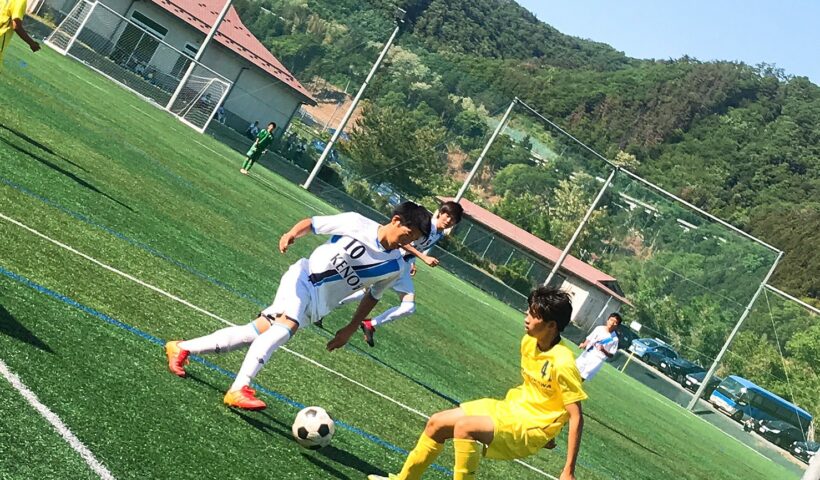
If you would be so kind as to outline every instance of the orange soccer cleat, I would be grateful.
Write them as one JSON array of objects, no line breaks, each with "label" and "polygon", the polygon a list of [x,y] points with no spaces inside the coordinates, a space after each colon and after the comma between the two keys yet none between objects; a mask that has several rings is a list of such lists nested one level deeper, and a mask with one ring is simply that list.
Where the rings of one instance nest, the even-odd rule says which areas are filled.
[{"label": "orange soccer cleat", "polygon": [[168,367],[171,372],[180,377],[186,377],[186,372],[184,369],[184,365],[188,363],[187,358],[190,352],[179,347],[180,341],[170,341],[165,344],[165,349],[168,361]]},{"label": "orange soccer cleat", "polygon": [[240,388],[241,389],[228,391],[225,396],[223,401],[228,406],[242,409],[256,411],[266,409],[266,404],[262,401],[256,398],[254,390],[247,386],[244,386]]},{"label": "orange soccer cleat", "polygon": [[365,319],[361,324],[361,328],[364,333],[364,338],[366,343],[371,347],[375,346],[374,338],[375,328],[372,324],[371,319]]}]

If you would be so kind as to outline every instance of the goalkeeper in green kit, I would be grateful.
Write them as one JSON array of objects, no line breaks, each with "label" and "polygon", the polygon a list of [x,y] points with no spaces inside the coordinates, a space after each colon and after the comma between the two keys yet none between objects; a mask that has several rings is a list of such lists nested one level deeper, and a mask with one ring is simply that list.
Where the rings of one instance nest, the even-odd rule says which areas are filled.
[{"label": "goalkeeper in green kit", "polygon": [[246,154],[247,158],[239,172],[246,175],[252,166],[266,150],[273,140],[273,133],[276,128],[276,124],[272,122],[268,124],[267,128],[259,132],[254,143]]}]

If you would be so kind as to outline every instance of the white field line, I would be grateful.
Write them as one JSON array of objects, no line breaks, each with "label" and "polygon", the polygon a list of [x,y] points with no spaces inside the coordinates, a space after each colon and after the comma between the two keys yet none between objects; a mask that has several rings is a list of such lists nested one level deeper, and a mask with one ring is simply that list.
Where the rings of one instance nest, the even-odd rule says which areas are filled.
[{"label": "white field line", "polygon": [[292,195],[288,194],[269,182],[259,175],[255,174],[252,174],[252,177],[258,180],[262,183],[274,190],[279,194],[284,196],[322,215],[331,215],[334,213],[328,212],[324,212],[315,206],[311,205],[304,201],[299,199]]},{"label": "white field line", "polygon": [[[75,254],[101,267],[136,283],[177,302],[227,325],[236,326],[236,324],[206,310],[190,303],[174,295],[95,259],[63,243],[51,238],[28,226],[1,213],[0,218],[24,229],[35,235]],[[401,402],[359,382],[308,357],[283,346],[281,349],[347,381],[402,408],[423,418],[427,419],[429,416]],[[515,460],[515,462],[543,475],[553,480],[559,479],[539,469],[520,460]]]},{"label": "white field line", "polygon": [[130,107],[149,118],[153,118],[152,116],[141,109],[131,104],[129,104]]},{"label": "white field line", "polygon": [[[251,176],[280,194],[314,211],[323,215],[330,215],[333,213],[326,213],[316,207],[305,202],[283,191],[263,178],[262,176],[255,174],[248,174]],[[212,152],[222,157],[232,163],[236,162],[236,160],[229,157],[224,154],[217,151],[202,143],[195,139],[193,139],[194,142]]]},{"label": "white field line", "polygon": [[[235,326],[238,325],[174,295],[95,259],[24,224],[1,213],[0,218],[28,231],[33,234],[112,272],[177,302],[227,325]],[[395,399],[361,383],[306,356],[283,346],[281,349],[289,353],[345,380],[404,409],[421,417],[427,419],[429,416]],[[543,471],[520,460],[514,461],[553,480],[559,479]]]},{"label": "white field line", "polygon": [[68,72],[68,73],[86,83],[94,88],[95,88],[102,91],[106,91],[105,89],[83,78],[78,75],[77,75],[72,72]]},{"label": "white field line", "polygon": [[194,142],[203,147],[218,155],[219,155],[228,160],[232,162],[236,161],[235,160],[230,158],[223,154],[211,148],[195,139],[193,139]]},{"label": "white field line", "polygon": [[111,473],[93,454],[68,428],[61,419],[37,398],[36,394],[26,387],[15,373],[11,371],[5,363],[0,358],[0,373],[40,415],[48,421],[60,435],[83,459],[94,472],[101,478],[114,480],[115,478]]}]

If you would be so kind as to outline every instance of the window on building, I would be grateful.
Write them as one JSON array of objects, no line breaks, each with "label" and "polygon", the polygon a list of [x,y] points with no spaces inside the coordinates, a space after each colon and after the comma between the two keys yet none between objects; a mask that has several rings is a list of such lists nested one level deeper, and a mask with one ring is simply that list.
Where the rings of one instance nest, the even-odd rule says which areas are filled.
[{"label": "window on building", "polygon": [[155,35],[161,39],[168,33],[168,29],[138,11],[133,11],[131,15],[132,21]]}]

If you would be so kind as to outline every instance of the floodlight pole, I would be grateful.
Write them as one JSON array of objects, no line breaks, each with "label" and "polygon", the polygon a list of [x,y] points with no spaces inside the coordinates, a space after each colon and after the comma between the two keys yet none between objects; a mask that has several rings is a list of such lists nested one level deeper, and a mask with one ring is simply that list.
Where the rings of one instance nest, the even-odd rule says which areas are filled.
[{"label": "floodlight pole", "polygon": [[214,37],[217,32],[219,27],[227,14],[232,3],[232,0],[227,0],[211,28],[197,52],[193,60],[189,65],[185,73],[166,106],[166,110],[171,111],[173,105],[177,99],[189,78],[192,74],[195,67],[199,62],[212,38]]},{"label": "floodlight pole", "polygon": [[487,153],[497,137],[506,125],[513,108],[520,100],[516,96],[510,104],[496,128],[488,141],[485,145],[481,153],[462,186],[454,198],[454,202],[459,202],[466,192],[472,180],[478,171]]},{"label": "floodlight pole", "polygon": [[778,254],[769,271],[761,283],[730,334],[701,383],[697,391],[693,396],[687,407],[688,410],[692,411],[708,385],[722,359],[738,332],[743,323],[750,313],[754,304],[765,287],[775,270],[783,254],[782,250]]},{"label": "floodlight pole", "polygon": [[593,213],[616,174],[620,169],[616,167],[612,171],[587,211],[581,222],[576,229],[573,235],[565,247],[548,276],[543,284],[547,286],[554,277],[568,255],[578,237],[585,227],[589,219]]},{"label": "floodlight pole", "polygon": [[383,60],[398,34],[404,22],[403,18],[406,12],[402,9],[398,8],[396,18],[396,26],[377,59],[353,100],[351,105],[341,120],[316,163],[308,178],[302,186],[304,189],[308,189],[315,178],[318,174],[322,166],[342,132],[347,123],[354,112],[364,92],[373,76]]}]

